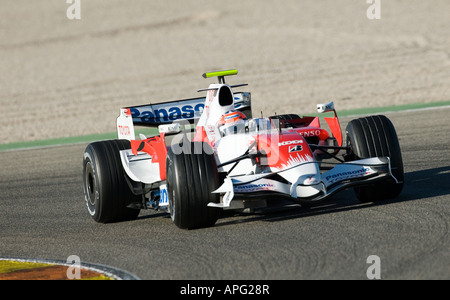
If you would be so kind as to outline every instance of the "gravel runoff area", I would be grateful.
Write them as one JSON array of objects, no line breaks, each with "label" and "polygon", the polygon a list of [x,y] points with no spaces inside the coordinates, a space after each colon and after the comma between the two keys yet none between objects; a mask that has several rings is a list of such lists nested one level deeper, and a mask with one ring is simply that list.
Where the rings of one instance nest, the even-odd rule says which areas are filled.
[{"label": "gravel runoff area", "polygon": [[[355,1],[341,0],[230,1],[202,0],[155,1],[139,0],[80,0],[80,20],[69,20],[67,13],[72,11],[67,1],[47,0],[2,0],[0,12],[0,102],[3,112],[0,135],[1,143],[7,143],[113,132],[120,107],[201,96],[196,90],[207,87],[214,80],[200,77],[203,72],[235,68],[239,70],[239,77],[227,79],[231,83],[249,83],[248,90],[252,92],[253,112],[265,114],[296,112],[303,115],[315,111],[315,104],[333,100],[337,110],[450,100],[450,1],[446,0],[373,0],[380,3],[380,11],[364,0]],[[368,13],[379,12],[380,19],[368,19]]]}]

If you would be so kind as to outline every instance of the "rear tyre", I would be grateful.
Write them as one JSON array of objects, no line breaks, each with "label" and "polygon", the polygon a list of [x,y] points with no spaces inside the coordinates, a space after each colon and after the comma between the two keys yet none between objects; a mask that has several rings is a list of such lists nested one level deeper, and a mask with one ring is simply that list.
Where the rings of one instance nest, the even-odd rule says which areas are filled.
[{"label": "rear tyre", "polygon": [[130,149],[130,142],[126,140],[112,140],[108,141],[95,142],[88,145],[84,153],[83,168],[83,184],[86,203],[89,213],[96,222],[105,223],[130,220],[136,219],[141,210],[127,207],[130,203],[141,202],[141,197],[133,194],[127,184],[119,153],[120,150]]},{"label": "rear tyre", "polygon": [[380,115],[355,119],[348,123],[346,130],[346,135],[347,145],[351,150],[349,156],[355,159],[360,159],[374,157],[390,157],[392,174],[397,179],[398,183],[393,179],[390,179],[374,183],[367,186],[355,187],[354,189],[358,199],[362,202],[370,202],[398,197],[403,188],[404,174],[402,158],[399,142],[395,129],[391,121],[386,116]]},{"label": "rear tyre", "polygon": [[183,147],[184,151],[180,154],[175,154],[172,149],[168,149],[168,153],[166,163],[167,177],[166,175],[170,215],[173,221],[179,228],[186,229],[192,229],[213,226],[219,217],[220,209],[206,206],[209,202],[219,203],[220,199],[219,194],[211,193],[219,187],[219,177],[215,157],[211,148],[207,143],[193,142]]}]

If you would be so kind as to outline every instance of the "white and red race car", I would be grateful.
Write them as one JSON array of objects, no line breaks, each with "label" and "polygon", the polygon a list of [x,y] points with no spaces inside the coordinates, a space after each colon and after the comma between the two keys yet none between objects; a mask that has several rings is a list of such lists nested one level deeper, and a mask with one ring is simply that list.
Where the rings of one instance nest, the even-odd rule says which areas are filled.
[{"label": "white and red race car", "polygon": [[[91,143],[87,147],[84,154],[83,169],[84,193],[88,211],[95,221],[104,223],[135,219],[141,210],[150,208],[166,210],[178,227],[188,229],[212,226],[216,223],[223,209],[243,209],[262,208],[273,204],[299,203],[303,205],[311,205],[322,201],[339,191],[353,186],[359,201],[374,201],[397,197],[402,190],[404,177],[402,157],[395,128],[387,117],[379,115],[356,119],[349,122],[343,136],[333,102],[317,105],[318,112],[333,116],[324,117],[330,132],[320,126],[320,117],[303,117],[293,114],[278,115],[269,117],[252,118],[251,107],[251,94],[247,92],[232,92],[236,88],[247,84],[229,85],[225,83],[225,76],[238,74],[236,69],[202,74],[204,78],[219,77],[219,82],[199,91],[207,93],[206,97],[122,108],[117,119],[118,139]],[[149,137],[140,134],[137,140],[135,136],[135,129],[141,125],[158,127],[159,134]]]}]

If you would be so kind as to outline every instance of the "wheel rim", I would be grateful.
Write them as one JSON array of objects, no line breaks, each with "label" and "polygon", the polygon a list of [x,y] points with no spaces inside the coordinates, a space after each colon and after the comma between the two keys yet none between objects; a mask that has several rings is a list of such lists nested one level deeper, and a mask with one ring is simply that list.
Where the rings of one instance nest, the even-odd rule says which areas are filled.
[{"label": "wheel rim", "polygon": [[91,206],[95,206],[96,200],[96,187],[94,171],[90,162],[87,162],[86,166],[85,179],[85,192],[88,203]]}]

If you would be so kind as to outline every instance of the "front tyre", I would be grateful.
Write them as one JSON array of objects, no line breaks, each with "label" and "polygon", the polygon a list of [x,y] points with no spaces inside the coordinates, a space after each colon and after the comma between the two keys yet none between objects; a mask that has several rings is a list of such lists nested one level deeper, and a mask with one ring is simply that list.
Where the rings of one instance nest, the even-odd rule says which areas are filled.
[{"label": "front tyre", "polygon": [[374,157],[390,157],[392,175],[397,179],[397,182],[393,179],[377,182],[367,186],[355,187],[355,192],[358,198],[362,202],[370,202],[398,197],[402,190],[404,178],[404,172],[401,151],[396,131],[391,121],[386,116],[380,115],[355,119],[348,123],[346,130],[347,145],[350,149],[350,156],[356,159],[360,159]]},{"label": "front tyre", "polygon": [[83,186],[86,204],[90,215],[96,222],[105,223],[130,220],[136,219],[141,210],[126,207],[132,203],[141,202],[141,198],[132,193],[127,183],[121,161],[119,151],[127,149],[130,149],[130,142],[126,140],[111,140],[107,141],[95,142],[88,145],[84,153],[83,166]]},{"label": "front tyre", "polygon": [[214,226],[220,214],[220,209],[206,206],[211,202],[216,203],[220,202],[220,195],[212,192],[219,187],[219,177],[215,157],[211,148],[207,143],[196,142],[183,146],[183,153],[177,154],[169,147],[166,162],[167,177],[166,175],[170,215],[175,225],[183,229],[191,229]]}]

